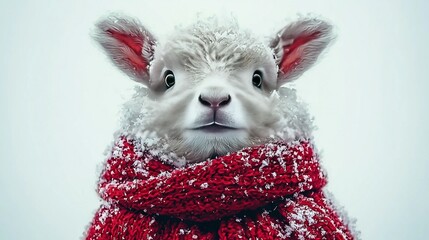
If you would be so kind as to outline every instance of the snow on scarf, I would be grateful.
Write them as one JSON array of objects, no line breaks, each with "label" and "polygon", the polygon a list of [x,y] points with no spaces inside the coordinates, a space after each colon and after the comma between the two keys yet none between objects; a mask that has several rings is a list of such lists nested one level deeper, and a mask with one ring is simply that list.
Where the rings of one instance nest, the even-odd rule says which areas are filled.
[{"label": "snow on scarf", "polygon": [[292,143],[276,142],[249,148],[214,159],[182,167],[177,167],[160,160],[157,152],[140,141],[122,137],[116,142],[111,155],[108,159],[99,182],[99,193],[104,202],[96,214],[86,234],[86,239],[163,239],[167,240],[182,239],[218,239],[222,240],[249,239],[353,239],[351,232],[320,189],[326,185],[326,178],[320,167],[317,155],[313,150],[312,144],[307,141],[297,141]]}]

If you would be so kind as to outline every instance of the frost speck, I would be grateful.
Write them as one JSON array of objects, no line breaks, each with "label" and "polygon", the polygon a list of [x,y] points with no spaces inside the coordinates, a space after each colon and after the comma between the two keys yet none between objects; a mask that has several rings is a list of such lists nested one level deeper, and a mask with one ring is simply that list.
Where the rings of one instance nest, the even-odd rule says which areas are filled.
[{"label": "frost speck", "polygon": [[192,179],[188,181],[188,185],[191,185],[189,186],[193,185],[194,182],[198,180],[194,178],[195,179]]},{"label": "frost speck", "polygon": [[234,178],[235,182],[238,183],[239,181],[239,176],[237,174]]},{"label": "frost speck", "polygon": [[263,168],[268,166],[268,164],[269,164],[267,160],[263,160],[259,169],[259,171],[261,171],[262,173]]}]

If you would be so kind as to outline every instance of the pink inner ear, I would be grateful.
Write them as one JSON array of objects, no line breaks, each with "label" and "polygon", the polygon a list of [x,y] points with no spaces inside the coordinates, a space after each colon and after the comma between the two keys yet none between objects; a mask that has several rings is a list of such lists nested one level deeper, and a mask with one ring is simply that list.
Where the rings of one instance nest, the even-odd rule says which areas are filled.
[{"label": "pink inner ear", "polygon": [[301,55],[303,51],[296,51],[297,49],[298,48],[315,39],[319,37],[320,32],[315,32],[309,35],[301,36],[300,36],[294,39],[292,43],[287,45],[283,46],[283,57],[280,63],[280,68],[281,72],[286,73],[290,72],[291,71],[297,66],[301,63],[303,56]]},{"label": "pink inner ear", "polygon": [[138,71],[142,70],[146,70],[148,63],[144,58],[142,55],[143,41],[136,36],[132,36],[127,34],[124,34],[110,29],[106,31],[111,34],[111,36],[125,45],[131,50],[129,51],[124,51],[126,58],[125,60],[130,63],[131,63],[134,68]]}]

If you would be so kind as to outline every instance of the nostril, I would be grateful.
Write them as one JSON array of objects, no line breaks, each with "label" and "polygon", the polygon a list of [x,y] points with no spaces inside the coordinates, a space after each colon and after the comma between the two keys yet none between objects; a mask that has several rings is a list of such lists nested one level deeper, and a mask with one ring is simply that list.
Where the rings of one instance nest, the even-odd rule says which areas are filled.
[{"label": "nostril", "polygon": [[209,106],[210,108],[211,104],[211,103],[202,97],[202,95],[199,95],[199,98],[198,98],[201,103],[206,106]]},{"label": "nostril", "polygon": [[230,95],[218,96],[200,94],[198,98],[199,102],[203,105],[212,108],[219,108],[224,106],[230,103],[231,101],[231,97]]},{"label": "nostril", "polygon": [[219,104],[219,106],[224,106],[230,103],[231,102],[231,98],[229,94],[228,95],[225,100],[224,98]]}]

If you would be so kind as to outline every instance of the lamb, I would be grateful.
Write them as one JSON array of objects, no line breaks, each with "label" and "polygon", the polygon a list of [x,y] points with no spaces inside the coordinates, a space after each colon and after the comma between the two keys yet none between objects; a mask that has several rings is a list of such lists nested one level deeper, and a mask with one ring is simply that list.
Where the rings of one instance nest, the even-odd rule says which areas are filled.
[{"label": "lamb", "polygon": [[[118,15],[112,15],[97,23],[95,37],[115,65],[132,79],[141,84],[124,108],[121,130],[117,132],[115,144],[99,183],[99,194],[107,202],[101,207],[87,233],[87,239],[192,239],[237,239],[241,238],[278,239],[353,239],[353,235],[348,228],[346,220],[341,218],[320,190],[326,183],[325,175],[318,163],[318,156],[311,143],[313,124],[305,104],[298,100],[294,89],[284,85],[296,79],[312,66],[333,38],[332,26],[325,21],[311,17],[304,17],[284,27],[267,43],[249,31],[241,29],[236,22],[221,23],[215,18],[198,21],[191,26],[178,28],[166,42],[160,43],[138,20]],[[271,229],[263,234],[251,231],[259,225],[265,226]],[[227,225],[242,221],[237,216],[245,217],[246,228]],[[255,210],[257,221],[241,213]],[[284,221],[270,215],[274,209],[284,216]],[[237,231],[227,232],[232,226]],[[256,177],[265,181],[255,181]]]}]

